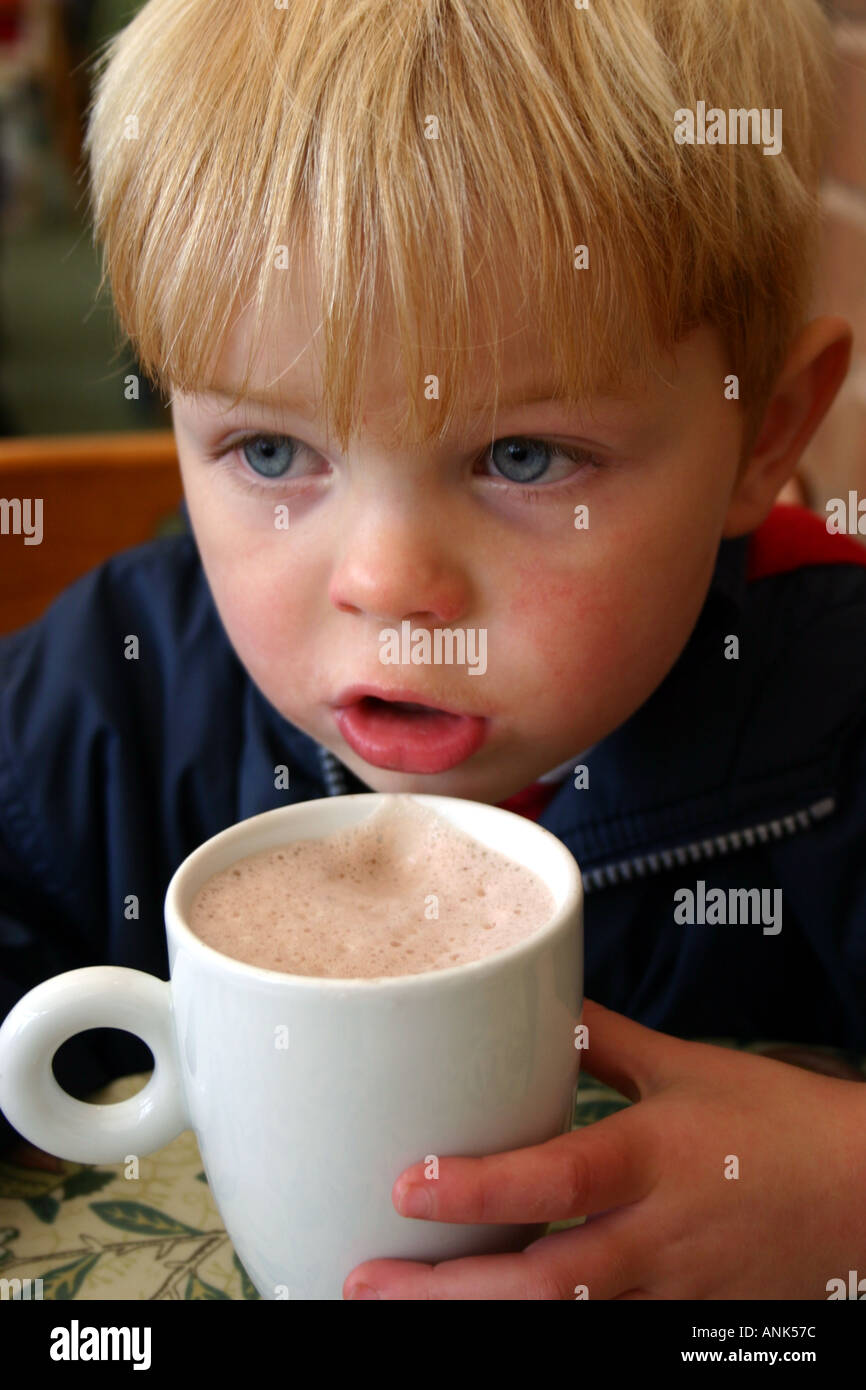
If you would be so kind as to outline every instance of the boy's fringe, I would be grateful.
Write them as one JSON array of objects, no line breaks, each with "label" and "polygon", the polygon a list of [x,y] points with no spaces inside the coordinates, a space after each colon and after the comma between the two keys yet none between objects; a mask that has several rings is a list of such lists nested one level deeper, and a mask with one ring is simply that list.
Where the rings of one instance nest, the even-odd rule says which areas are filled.
[{"label": "boy's fringe", "polygon": [[[583,404],[618,382],[626,366],[646,373],[655,355],[702,322],[717,328],[747,411],[762,407],[809,305],[821,224],[817,187],[832,119],[832,32],[816,0],[592,0],[586,11],[560,0],[288,0],[284,9],[267,0],[151,0],[98,56],[86,142],[94,229],[119,319],[149,380],[165,391],[203,389],[241,308],[254,315],[239,399],[249,389],[255,349],[263,342],[269,316],[291,310],[302,293],[311,323],[322,332],[323,413],[344,449],[358,425],[370,352],[390,333],[402,352],[408,408],[397,437],[427,442],[462,421],[481,395],[480,370],[495,409],[500,373],[497,342],[532,321],[547,341],[555,392]],[[768,158],[759,145],[677,145],[673,113],[708,106],[783,109],[784,151]],[[440,376],[440,400],[424,398],[427,374]],[[575,269],[574,250],[589,247],[589,269]],[[269,361],[269,384],[291,364]],[[505,318],[515,292],[522,296],[518,316]],[[425,138],[432,116],[438,121],[438,139]]]}]

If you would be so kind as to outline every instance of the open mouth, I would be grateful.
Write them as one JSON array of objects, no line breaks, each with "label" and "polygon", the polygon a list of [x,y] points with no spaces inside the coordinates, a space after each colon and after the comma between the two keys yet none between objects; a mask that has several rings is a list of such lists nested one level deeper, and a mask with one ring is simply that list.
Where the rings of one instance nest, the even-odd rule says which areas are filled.
[{"label": "open mouth", "polygon": [[432,706],[418,703],[386,700],[375,696],[363,696],[357,703],[370,709],[392,710],[402,712],[443,713]]},{"label": "open mouth", "polygon": [[432,773],[445,771],[463,761],[478,749],[486,738],[488,721],[484,718],[453,713],[416,702],[387,700],[373,695],[362,695],[352,702],[336,709],[334,715],[340,733],[352,749],[367,762],[376,767],[411,773]]}]

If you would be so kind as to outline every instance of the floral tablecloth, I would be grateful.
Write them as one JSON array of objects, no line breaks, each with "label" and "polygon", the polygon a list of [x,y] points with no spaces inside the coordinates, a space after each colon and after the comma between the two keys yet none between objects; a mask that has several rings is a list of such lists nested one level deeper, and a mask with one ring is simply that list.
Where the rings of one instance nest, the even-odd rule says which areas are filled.
[{"label": "floral tablecloth", "polygon": [[[129,1175],[122,1164],[86,1165],[29,1152],[15,1153],[0,1163],[0,1280],[42,1280],[42,1298],[58,1300],[155,1300],[256,1299],[260,1297],[237,1258],[210,1193],[194,1133],[188,1130],[158,1152],[139,1159],[138,1176]],[[741,1043],[728,1039],[702,1039],[715,1044],[759,1053],[835,1076],[866,1081],[866,1058],[833,1049],[806,1048],[782,1043]],[[583,1073],[575,1106],[574,1129],[599,1120],[631,1103],[620,1094]],[[118,1079],[89,1098],[103,1104],[125,1099],[143,1087],[151,1073]],[[579,1223],[568,1221],[552,1224],[551,1231]]]}]

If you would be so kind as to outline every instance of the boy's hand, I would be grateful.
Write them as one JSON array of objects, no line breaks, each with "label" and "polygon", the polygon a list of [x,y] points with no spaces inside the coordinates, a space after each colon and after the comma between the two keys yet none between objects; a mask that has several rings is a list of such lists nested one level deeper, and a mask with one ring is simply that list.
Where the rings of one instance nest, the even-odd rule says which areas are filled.
[{"label": "boy's hand", "polygon": [[481,1158],[440,1158],[439,1179],[425,1180],[423,1162],[406,1169],[391,1193],[398,1211],[407,1188],[430,1195],[430,1219],[464,1223],[540,1223],[589,1216],[585,1225],[543,1236],[518,1253],[466,1257],[433,1265],[389,1259],[367,1261],[352,1271],[343,1288],[346,1299],[362,1284],[374,1287],[382,1298],[436,1300],[575,1299],[575,1286],[587,1286],[589,1299],[826,1299],[827,1281],[859,1268],[866,1275],[866,1087],[751,1054],[683,1040],[653,1031],[586,999],[582,1018],[590,1034],[584,1069],[638,1103],[596,1123],[534,1147]]}]

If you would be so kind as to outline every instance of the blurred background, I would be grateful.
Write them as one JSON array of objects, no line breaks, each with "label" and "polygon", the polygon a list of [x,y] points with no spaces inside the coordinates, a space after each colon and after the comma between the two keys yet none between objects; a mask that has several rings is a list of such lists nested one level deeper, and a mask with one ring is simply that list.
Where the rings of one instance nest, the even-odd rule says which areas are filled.
[{"label": "blurred background", "polygon": [[[66,473],[65,496],[83,512],[66,524],[79,531],[93,522],[93,500],[102,496],[119,458],[137,459],[149,477],[161,473],[150,515],[127,533],[118,529],[116,511],[67,555],[49,583],[54,588],[114,551],[143,538],[140,526],[156,524],[179,486],[170,452],[142,453],[141,431],[160,432],[164,445],[171,416],[140,375],[139,399],[125,399],[122,379],[137,366],[129,348],[120,347],[107,291],[96,303],[99,266],[88,223],[81,145],[89,93],[86,67],[101,41],[129,23],[143,0],[0,0],[0,397],[0,494],[23,482],[2,469],[17,461],[31,467],[45,459],[35,446],[38,436],[78,437],[79,452],[57,454],[62,466],[79,470]],[[839,130],[828,155],[823,179],[824,233],[814,310],[843,314],[855,327],[856,347],[850,376],[806,455],[797,481],[783,499],[803,501],[824,517],[827,498],[866,493],[866,0],[822,0],[835,28]],[[94,435],[105,435],[107,473],[87,474],[86,462],[95,456]],[[35,616],[45,597],[17,595],[13,618]],[[17,546],[25,588],[44,572]],[[129,434],[129,449],[123,457],[111,439]],[[10,624],[0,596],[0,631]],[[26,477],[35,496],[35,474]],[[31,454],[22,446],[33,439]]]},{"label": "blurred background", "polygon": [[78,178],[89,85],[84,68],[101,41],[125,26],[141,6],[141,0],[0,0],[0,235],[2,239],[2,287],[0,291],[0,432],[3,436],[170,428],[169,414],[152,395],[143,377],[138,401],[124,399],[123,376],[136,365],[128,352],[114,357],[118,344],[107,293],[95,304],[100,267],[88,224],[83,178]]}]

